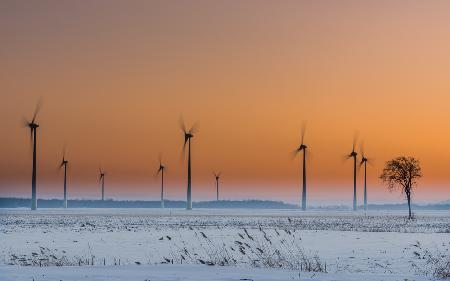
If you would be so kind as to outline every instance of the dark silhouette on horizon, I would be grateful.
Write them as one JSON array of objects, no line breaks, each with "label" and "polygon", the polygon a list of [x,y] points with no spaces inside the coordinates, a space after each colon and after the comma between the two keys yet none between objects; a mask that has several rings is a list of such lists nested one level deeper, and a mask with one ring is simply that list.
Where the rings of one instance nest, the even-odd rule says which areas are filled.
[{"label": "dark silhouette on horizon", "polygon": [[166,168],[162,163],[162,160],[160,155],[159,160],[159,168],[158,168],[156,176],[160,174],[161,174],[161,208],[162,208],[166,207],[164,205],[164,172]]},{"label": "dark silhouette on horizon", "polygon": [[352,158],[353,158],[353,210],[356,211],[357,209],[356,187],[357,183],[356,184],[357,165],[357,152],[355,151],[356,147],[356,143],[358,138],[358,133],[357,131],[354,135],[353,140],[352,150],[350,154],[346,157],[347,159]]},{"label": "dark silhouette on horizon", "polygon": [[302,125],[300,146],[294,151],[294,156],[295,156],[302,151],[303,151],[302,164],[302,193],[301,206],[302,210],[306,210],[306,198],[307,194],[306,179],[306,162],[307,148],[308,148],[304,143],[304,138],[306,130],[306,122],[304,121]]},{"label": "dark silhouette on horizon", "polygon": [[364,211],[367,211],[367,170],[367,166],[368,162],[370,164],[372,160],[366,157],[364,148],[364,144],[363,141],[360,145],[361,158],[360,165],[359,167],[364,166]]},{"label": "dark silhouette on horizon", "polygon": [[191,211],[192,207],[192,195],[191,174],[191,140],[194,136],[194,135],[197,131],[197,127],[195,123],[189,130],[187,130],[183,119],[181,117],[180,122],[180,126],[184,134],[183,155],[185,154],[186,145],[188,145],[188,168],[187,166],[188,172],[187,194],[187,205],[186,209]]},{"label": "dark silhouette on horizon", "polygon": [[64,167],[64,200],[63,204],[64,208],[67,208],[67,168],[68,162],[65,158],[65,150],[64,148],[63,157],[60,165],[60,169]]},{"label": "dark silhouette on horizon", "polygon": [[100,176],[99,178],[99,182],[101,182],[101,193],[102,201],[104,201],[104,185],[106,172],[101,169],[101,166],[99,169]]},{"label": "dark silhouette on horizon", "polygon": [[219,201],[219,182],[221,174],[221,172],[216,173],[215,171],[213,174],[215,178],[216,184],[216,201]]},{"label": "dark silhouette on horizon", "polygon": [[409,213],[408,219],[412,219],[411,204],[411,197],[413,189],[417,184],[418,179],[422,178],[422,173],[419,160],[412,157],[401,156],[386,162],[386,163],[380,178],[387,186],[389,191],[393,191],[397,189],[400,189],[402,193],[405,193],[408,205]]},{"label": "dark silhouette on horizon", "polygon": [[[232,208],[255,209],[298,209],[298,204],[293,204],[280,201],[249,199],[234,200],[206,201],[193,202],[193,207],[198,208]],[[160,208],[160,200],[150,201],[119,199],[114,200],[108,199],[104,201],[92,199],[80,199],[68,199],[68,208],[153,208]],[[0,197],[0,208],[24,208],[30,206],[31,198]],[[419,210],[450,210],[450,200],[440,202],[431,202],[424,204],[415,204],[411,202],[411,208]],[[397,210],[408,211],[408,204],[406,203],[392,203],[368,204],[368,209],[373,210]],[[312,205],[307,208],[311,210],[326,210],[347,211],[351,210],[351,206],[339,205]],[[60,208],[63,203],[61,199],[43,199],[41,197],[38,201],[39,208]],[[175,208],[184,209],[186,205],[185,201],[170,200],[165,199],[165,208]],[[358,207],[362,209],[363,205]]]},{"label": "dark silhouette on horizon", "polygon": [[33,144],[32,177],[32,193],[31,206],[31,210],[36,210],[37,208],[37,158],[36,154],[37,144],[37,128],[39,128],[39,124],[36,121],[37,114],[39,113],[41,106],[41,102],[39,102],[36,106],[34,114],[32,119],[31,122],[30,122],[25,119],[25,126],[30,128],[30,142],[31,140]]},{"label": "dark silhouette on horizon", "polygon": [[[422,173],[419,161],[412,157],[407,157],[401,156],[387,162],[380,177],[387,186],[390,191],[398,189],[405,193],[409,212],[409,218],[412,219],[411,202],[411,197],[413,189],[417,184],[417,180],[422,177]],[[366,157],[364,149],[364,143],[361,141],[360,148],[361,160],[357,166],[357,158],[356,145],[359,135],[356,131],[353,138],[352,151],[344,157],[347,159],[353,158],[353,211],[358,210],[357,199],[357,171],[364,166],[364,201],[363,207],[366,212],[368,208],[367,179],[367,164],[371,164],[372,160]],[[37,210],[37,130],[40,126],[37,122],[36,118],[41,108],[41,102],[38,101],[31,121],[24,120],[24,125],[30,129],[30,139],[33,149],[32,172],[32,183],[31,210]],[[188,149],[187,170],[187,188],[186,209],[191,210],[193,205],[192,198],[192,180],[191,147],[191,140],[198,131],[196,122],[188,131],[182,118],[180,118],[180,126],[184,135],[184,141],[182,149],[182,155],[185,156],[187,145]],[[302,191],[301,206],[302,210],[306,210],[307,202],[307,183],[306,172],[307,152],[308,148],[304,141],[306,129],[306,122],[303,122],[301,133],[301,138],[299,147],[294,152],[294,156],[302,152]],[[64,168],[64,190],[63,207],[68,209],[67,182],[67,170],[69,162],[66,158],[65,148],[64,148],[62,160],[59,165],[59,169]],[[165,208],[164,187],[164,173],[166,169],[160,157],[159,162],[159,167],[156,173],[156,177],[161,173],[161,199],[160,204],[161,208]],[[99,182],[101,185],[101,201],[105,201],[105,180],[106,172],[99,166]],[[219,202],[220,196],[219,183],[222,172],[213,172],[216,182],[216,201]]]}]

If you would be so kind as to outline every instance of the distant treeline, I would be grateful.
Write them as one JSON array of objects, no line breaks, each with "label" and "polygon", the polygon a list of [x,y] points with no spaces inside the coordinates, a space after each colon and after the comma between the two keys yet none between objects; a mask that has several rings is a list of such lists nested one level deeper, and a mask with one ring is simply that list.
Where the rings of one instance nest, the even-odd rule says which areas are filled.
[{"label": "distant treeline", "polygon": [[[253,200],[235,201],[222,200],[220,201],[215,201],[193,202],[193,208],[247,208],[270,209],[293,209],[298,207],[294,205],[276,201]],[[99,200],[92,200],[78,199],[76,200],[68,200],[68,207],[71,208],[160,208],[161,204],[160,201],[128,201],[122,200],[118,201],[114,200],[107,200],[103,201]],[[22,198],[0,198],[0,208],[26,208],[31,206],[31,200]],[[63,205],[63,200],[57,199],[38,199],[38,208],[61,208]],[[186,201],[177,201],[165,200],[165,208],[186,208]]]},{"label": "distant treeline", "polygon": [[[219,201],[213,201],[193,202],[193,208],[226,208],[271,209],[298,209],[298,206],[279,201],[259,200],[223,200]],[[103,201],[99,200],[94,200],[78,199],[76,200],[68,200],[68,204],[69,208],[160,208],[160,201],[156,201],[108,200]],[[32,200],[23,198],[0,198],[0,208],[29,208]],[[406,203],[402,204],[368,204],[369,210],[407,210],[408,208]],[[57,199],[38,199],[38,208],[61,208],[63,205],[63,200]],[[443,204],[412,205],[413,210],[450,210],[450,204]],[[350,210],[349,206],[312,206],[308,209],[315,210]],[[165,208],[186,208],[186,201],[177,201],[165,200]],[[358,209],[362,209],[361,205]]]},{"label": "distant treeline", "polygon": [[[408,206],[405,202],[401,204],[369,204],[368,207],[369,210],[408,210]],[[424,204],[422,205],[412,204],[411,207],[413,211],[416,210],[450,210],[450,204],[445,203],[447,204]]]}]

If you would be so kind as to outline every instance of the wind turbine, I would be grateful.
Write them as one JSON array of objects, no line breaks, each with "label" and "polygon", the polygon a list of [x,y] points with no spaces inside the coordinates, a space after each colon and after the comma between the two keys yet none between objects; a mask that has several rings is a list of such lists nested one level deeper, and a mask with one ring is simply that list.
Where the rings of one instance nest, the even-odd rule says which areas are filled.
[{"label": "wind turbine", "polygon": [[187,130],[185,125],[183,119],[180,119],[180,126],[184,134],[183,154],[184,156],[186,145],[188,145],[188,174],[187,195],[187,205],[186,209],[189,210],[193,209],[192,208],[192,200],[191,193],[192,189],[191,182],[191,138],[193,138],[195,133],[197,132],[197,127],[195,123],[189,130]]},{"label": "wind turbine", "polygon": [[364,210],[367,211],[367,171],[367,163],[371,164],[371,160],[370,159],[366,157],[364,150],[364,145],[362,142],[360,147],[361,151],[361,154],[362,158],[360,164],[360,168],[363,164],[364,166]]},{"label": "wind turbine", "polygon": [[166,168],[162,163],[161,158],[160,156],[159,163],[159,168],[156,175],[160,174],[161,172],[161,208],[164,208],[164,172]]},{"label": "wind turbine", "polygon": [[99,169],[100,176],[99,178],[99,182],[101,182],[102,190],[102,201],[104,201],[104,184],[106,172],[100,168]]},{"label": "wind turbine", "polygon": [[30,139],[33,143],[33,155],[32,176],[32,189],[31,206],[31,210],[36,210],[37,208],[36,184],[36,173],[37,167],[36,150],[37,142],[36,144],[37,138],[37,129],[39,125],[36,121],[37,114],[39,113],[41,106],[41,102],[39,102],[36,106],[34,114],[32,119],[31,122],[25,120],[25,126],[29,127],[30,129]]},{"label": "wind turbine", "polygon": [[213,174],[215,178],[216,182],[216,201],[219,201],[219,182],[221,174],[221,172],[216,173],[215,171]]},{"label": "wind turbine", "polygon": [[354,162],[354,170],[353,168],[354,173],[353,177],[354,181],[353,188],[353,210],[356,211],[357,209],[356,189],[356,175],[357,171],[356,170],[357,156],[357,152],[355,151],[357,139],[358,139],[358,133],[355,133],[354,135],[352,149],[351,153],[347,156],[347,159],[352,158],[353,158]]},{"label": "wind turbine", "polygon": [[303,151],[303,155],[302,162],[303,162],[302,169],[302,184],[303,182],[302,191],[302,198],[301,202],[302,210],[306,210],[306,197],[307,193],[306,176],[306,163],[307,147],[304,143],[304,138],[306,130],[306,124],[307,123],[303,122],[301,133],[301,143],[298,148],[294,151],[294,156],[295,156],[302,151]]},{"label": "wind turbine", "polygon": [[60,169],[64,167],[64,204],[64,208],[67,208],[67,180],[66,182],[67,176],[67,168],[68,162],[65,158],[65,150],[64,148],[63,157],[60,165]]}]

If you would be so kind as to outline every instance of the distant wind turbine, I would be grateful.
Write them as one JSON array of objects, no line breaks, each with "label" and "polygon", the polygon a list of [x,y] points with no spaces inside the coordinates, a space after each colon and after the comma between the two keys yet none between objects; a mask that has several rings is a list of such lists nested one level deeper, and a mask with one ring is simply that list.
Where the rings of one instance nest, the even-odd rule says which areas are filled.
[{"label": "distant wind turbine", "polygon": [[180,119],[180,126],[184,134],[183,154],[184,156],[186,145],[188,145],[188,174],[187,195],[187,205],[186,209],[191,211],[192,207],[192,199],[191,195],[192,190],[191,181],[191,138],[193,138],[195,133],[197,132],[197,127],[195,123],[189,130],[187,130],[185,125],[183,119]]},{"label": "distant wind turbine", "polygon": [[353,188],[353,210],[356,211],[357,209],[356,187],[356,173],[357,173],[356,169],[357,165],[356,166],[357,160],[357,152],[355,151],[356,147],[356,143],[358,138],[358,133],[355,133],[353,139],[352,151],[351,152],[347,157],[347,159],[352,158],[353,158],[354,162],[353,177],[354,181]]},{"label": "distant wind turbine", "polygon": [[65,158],[65,150],[64,148],[63,157],[60,165],[60,169],[64,167],[64,204],[64,208],[67,208],[67,168],[68,162]]},{"label": "distant wind turbine", "polygon": [[162,163],[161,156],[159,159],[159,169],[157,171],[157,175],[160,174],[161,174],[161,208],[162,208],[166,207],[164,205],[164,172],[166,168]]},{"label": "distant wind turbine", "polygon": [[99,176],[99,182],[101,182],[101,188],[102,186],[101,192],[102,190],[102,201],[104,201],[104,188],[105,178],[106,172],[100,168],[99,169],[100,178]]},{"label": "distant wind turbine", "polygon": [[43,103],[39,102],[36,106],[34,114],[32,119],[31,122],[25,120],[25,126],[30,128],[30,139],[33,143],[33,154],[32,175],[32,187],[31,206],[31,210],[37,210],[36,181],[37,161],[36,157],[37,135],[37,129],[39,125],[36,121],[37,114],[39,113],[42,104]]},{"label": "distant wind turbine", "polygon": [[302,210],[306,210],[306,198],[307,194],[306,175],[306,163],[307,147],[304,143],[304,138],[306,130],[306,122],[303,122],[301,133],[301,141],[299,146],[294,152],[294,156],[295,156],[302,151],[303,151],[302,163],[302,197],[301,202]]},{"label": "distant wind turbine", "polygon": [[361,147],[360,147],[362,159],[361,158],[360,167],[363,165],[364,165],[364,210],[367,211],[367,163],[371,164],[372,160],[366,157],[364,149],[364,143],[361,143]]},{"label": "distant wind turbine", "polygon": [[221,172],[216,173],[215,171],[213,174],[215,178],[216,182],[216,201],[219,201],[219,182],[221,174]]}]

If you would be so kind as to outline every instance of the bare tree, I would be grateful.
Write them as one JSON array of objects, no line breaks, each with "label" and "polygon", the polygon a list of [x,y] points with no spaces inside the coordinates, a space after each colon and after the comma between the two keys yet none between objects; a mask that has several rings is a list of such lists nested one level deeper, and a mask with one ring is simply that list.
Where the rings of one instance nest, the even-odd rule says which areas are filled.
[{"label": "bare tree", "polygon": [[411,208],[411,194],[413,189],[417,184],[417,180],[422,177],[422,174],[420,164],[418,160],[412,157],[407,157],[401,156],[386,162],[386,163],[380,178],[387,186],[390,192],[399,189],[400,189],[402,193],[405,193],[408,204],[409,212],[409,219],[413,218],[412,217]]}]

